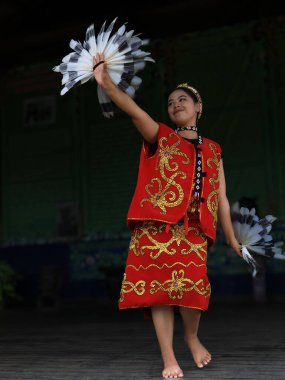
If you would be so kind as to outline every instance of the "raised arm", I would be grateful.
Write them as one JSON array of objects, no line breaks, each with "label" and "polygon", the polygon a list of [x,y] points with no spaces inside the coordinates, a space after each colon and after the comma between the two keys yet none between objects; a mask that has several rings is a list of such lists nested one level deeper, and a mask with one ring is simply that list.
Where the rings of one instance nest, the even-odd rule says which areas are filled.
[{"label": "raised arm", "polygon": [[238,255],[242,257],[240,250],[240,245],[237,240],[234,234],[234,231],[231,219],[230,211],[230,207],[228,199],[226,195],[226,187],[224,171],[223,164],[223,160],[221,160],[220,163],[219,175],[219,179],[220,185],[219,183],[218,206],[218,216],[227,242],[234,250]]},{"label": "raised arm", "polygon": [[[94,71],[94,76],[98,84],[101,86],[111,99],[119,108],[130,116],[134,124],[145,140],[150,143],[154,143],[157,139],[158,130],[159,128],[158,123],[153,120],[144,110],[140,108],[132,98],[117,87],[112,81],[110,77],[106,68],[106,64],[102,63],[97,66]],[[93,59],[94,65],[104,60],[103,54],[97,54]]]}]

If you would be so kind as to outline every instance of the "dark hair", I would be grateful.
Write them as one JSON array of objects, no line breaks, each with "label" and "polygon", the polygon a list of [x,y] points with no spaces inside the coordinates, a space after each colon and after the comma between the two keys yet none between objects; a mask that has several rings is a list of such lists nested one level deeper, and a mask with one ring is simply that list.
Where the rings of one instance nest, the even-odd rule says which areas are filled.
[{"label": "dark hair", "polygon": [[177,90],[181,90],[185,92],[185,93],[191,97],[194,102],[194,103],[198,103],[198,98],[196,96],[190,89],[186,88],[174,88],[173,90],[169,92],[168,96],[168,98],[170,94]]}]

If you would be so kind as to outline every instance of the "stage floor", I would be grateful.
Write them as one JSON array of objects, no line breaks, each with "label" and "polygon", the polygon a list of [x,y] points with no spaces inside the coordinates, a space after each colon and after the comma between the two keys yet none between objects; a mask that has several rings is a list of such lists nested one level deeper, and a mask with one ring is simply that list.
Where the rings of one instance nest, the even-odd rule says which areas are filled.
[{"label": "stage floor", "polygon": [[[142,311],[138,309],[118,311],[115,303],[101,301],[99,303],[63,306],[60,311],[44,312],[28,309],[0,310],[0,380],[56,380],[141,379],[161,379],[162,363],[152,321],[144,319]],[[184,372],[184,378],[193,380],[200,379],[214,380],[233,379],[285,380],[285,305],[280,303],[261,305],[249,303],[210,305],[209,310],[202,315],[200,326],[199,335],[202,342],[212,354],[212,361],[206,368],[198,369],[195,365],[191,355],[184,343],[182,322],[178,314],[175,319],[174,345],[177,359]]]}]

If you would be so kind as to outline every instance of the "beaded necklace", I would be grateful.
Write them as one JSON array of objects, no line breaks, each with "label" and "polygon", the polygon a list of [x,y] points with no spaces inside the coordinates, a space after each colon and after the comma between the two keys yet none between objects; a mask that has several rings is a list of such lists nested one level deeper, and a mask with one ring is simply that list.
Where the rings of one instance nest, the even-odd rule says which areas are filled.
[{"label": "beaded necklace", "polygon": [[188,126],[184,127],[176,127],[175,133],[176,132],[178,132],[188,130],[197,131],[197,126]]}]

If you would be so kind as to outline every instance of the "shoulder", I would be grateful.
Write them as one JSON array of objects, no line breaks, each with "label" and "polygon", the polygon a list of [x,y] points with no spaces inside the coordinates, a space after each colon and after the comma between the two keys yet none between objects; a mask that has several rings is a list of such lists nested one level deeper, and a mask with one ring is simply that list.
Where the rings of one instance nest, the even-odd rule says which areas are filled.
[{"label": "shoulder", "polygon": [[159,128],[159,132],[162,133],[162,132],[167,133],[173,132],[173,128],[172,128],[165,124],[161,122],[158,122]]},{"label": "shoulder", "polygon": [[220,151],[222,151],[220,143],[211,139],[204,137],[203,136],[204,143],[208,144],[207,145],[211,144],[216,146]]},{"label": "shoulder", "polygon": [[161,122],[157,121],[159,128],[157,136],[157,140],[153,143],[149,143],[147,140],[143,139],[143,147],[142,147],[144,154],[147,158],[154,155],[157,150],[159,141],[162,138],[167,137],[167,138],[171,135],[169,134],[174,132],[174,130],[172,128],[165,124]]}]

